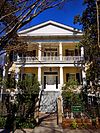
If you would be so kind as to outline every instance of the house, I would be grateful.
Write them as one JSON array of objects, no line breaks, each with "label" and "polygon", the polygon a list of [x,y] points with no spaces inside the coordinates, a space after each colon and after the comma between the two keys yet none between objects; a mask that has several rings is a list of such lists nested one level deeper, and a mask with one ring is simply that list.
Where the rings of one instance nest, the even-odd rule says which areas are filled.
[{"label": "house", "polygon": [[80,84],[85,84],[85,78],[86,78],[84,70],[84,63],[83,65],[84,59],[84,48],[82,47],[78,47],[78,45],[82,37],[82,32],[69,26],[64,25],[57,22],[52,21],[48,21],[41,24],[32,27],[25,30],[20,31],[18,34],[20,38],[27,42],[28,47],[27,48],[27,52],[23,53],[20,50],[19,52],[14,54],[14,63],[16,66],[16,82],[18,79],[20,74],[22,76],[26,74],[31,75],[37,75],[38,79],[39,82],[41,86],[40,87],[43,92],[41,100],[41,106],[40,111],[45,112],[50,112],[54,110],[56,110],[56,98],[60,95],[62,86],[63,86],[66,81],[67,83],[69,79],[73,79],[77,80]]}]

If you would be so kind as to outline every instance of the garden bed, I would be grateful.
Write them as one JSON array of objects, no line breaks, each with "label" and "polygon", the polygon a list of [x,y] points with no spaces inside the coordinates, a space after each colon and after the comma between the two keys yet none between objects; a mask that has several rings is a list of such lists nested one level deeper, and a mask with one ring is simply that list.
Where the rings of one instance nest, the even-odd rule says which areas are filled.
[{"label": "garden bed", "polygon": [[62,125],[62,127],[63,129],[68,128],[76,129],[77,128],[100,128],[100,124],[93,123],[93,121],[92,120],[88,118],[84,119],[79,118],[73,119],[69,119],[63,118]]}]

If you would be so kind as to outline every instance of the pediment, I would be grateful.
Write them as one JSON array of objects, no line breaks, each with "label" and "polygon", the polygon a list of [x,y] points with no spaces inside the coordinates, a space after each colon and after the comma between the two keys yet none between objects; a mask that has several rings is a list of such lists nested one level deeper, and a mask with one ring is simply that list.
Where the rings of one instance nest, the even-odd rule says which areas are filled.
[{"label": "pediment", "polygon": [[46,22],[36,26],[34,26],[31,28],[21,31],[18,33],[20,37],[21,36],[46,36],[61,35],[73,35],[74,33],[78,34],[79,33],[83,33],[79,31],[74,29],[74,28],[55,22],[51,21],[47,21],[49,22]]}]

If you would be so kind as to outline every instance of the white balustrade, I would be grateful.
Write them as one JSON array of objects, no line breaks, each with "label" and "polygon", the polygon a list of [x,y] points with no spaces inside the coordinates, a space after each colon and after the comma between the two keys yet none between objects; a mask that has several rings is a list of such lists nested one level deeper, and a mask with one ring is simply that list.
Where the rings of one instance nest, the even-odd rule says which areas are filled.
[{"label": "white balustrade", "polygon": [[[41,62],[45,63],[46,62],[55,62],[68,63],[73,63],[84,60],[84,57],[78,56],[62,56],[62,60],[60,60],[60,56],[42,56],[41,58]],[[18,58],[16,58],[18,59],[14,61],[18,62],[24,62],[29,63],[40,62],[38,57],[20,57]]]},{"label": "white balustrade", "polygon": [[17,62],[28,62],[26,63],[31,62],[38,62],[38,57],[19,57],[17,60]]}]

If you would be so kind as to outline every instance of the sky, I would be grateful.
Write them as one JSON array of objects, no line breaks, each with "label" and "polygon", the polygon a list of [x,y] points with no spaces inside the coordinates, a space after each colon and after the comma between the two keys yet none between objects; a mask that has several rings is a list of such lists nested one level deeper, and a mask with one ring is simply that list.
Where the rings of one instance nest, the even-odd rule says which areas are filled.
[{"label": "sky", "polygon": [[45,22],[49,20],[55,21],[63,24],[66,25],[70,26],[74,28],[82,29],[82,26],[78,24],[73,24],[74,16],[79,15],[80,13],[80,16],[85,8],[85,6],[83,4],[83,0],[67,0],[68,2],[67,1],[62,9],[55,8],[51,9],[49,9],[47,10],[42,13],[35,18],[29,23],[22,28],[21,30],[24,29],[28,29],[26,28],[31,27],[38,24]]}]

